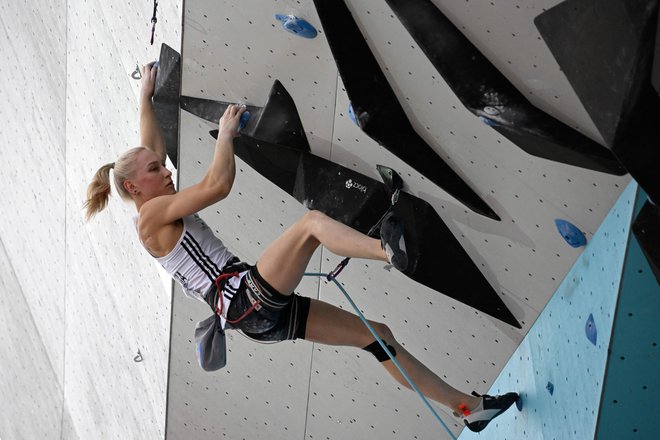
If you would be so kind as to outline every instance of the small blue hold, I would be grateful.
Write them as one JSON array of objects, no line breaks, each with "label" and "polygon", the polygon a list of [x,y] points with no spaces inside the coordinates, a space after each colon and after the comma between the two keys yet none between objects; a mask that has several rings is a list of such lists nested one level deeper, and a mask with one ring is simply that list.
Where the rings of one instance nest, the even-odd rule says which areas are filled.
[{"label": "small blue hold", "polygon": [[158,60],[154,62],[153,66],[154,68],[158,68],[160,64]]},{"label": "small blue hold", "polygon": [[247,111],[243,112],[239,120],[239,124],[238,131],[241,131],[247,124],[249,120],[251,115],[250,115],[249,111],[245,110]]},{"label": "small blue hold", "polygon": [[303,19],[290,15],[276,14],[275,18],[282,23],[283,28],[289,32],[302,37],[311,39],[317,37],[317,30],[310,23]]},{"label": "small blue hold", "polygon": [[560,234],[571,247],[577,248],[586,245],[587,240],[584,234],[575,226],[569,222],[561,219],[555,219],[555,223]]},{"label": "small blue hold", "polygon": [[554,391],[554,385],[550,382],[548,382],[546,386],[546,390],[551,394],[549,395],[553,395]]},{"label": "small blue hold", "polygon": [[202,367],[203,348],[201,343],[198,343],[196,349],[197,347],[196,353],[197,351],[197,358],[199,366]]},{"label": "small blue hold", "polygon": [[494,126],[498,124],[493,120],[484,116],[479,116],[479,119],[487,125],[490,126]]},{"label": "small blue hold", "polygon": [[353,123],[359,127],[359,123],[357,119],[351,102],[349,102],[348,107],[348,113],[349,117],[353,122]]},{"label": "small blue hold", "polygon": [[517,408],[519,412],[521,412],[523,408],[523,399],[521,394],[515,402]]},{"label": "small blue hold", "polygon": [[585,327],[585,331],[587,338],[593,345],[597,345],[597,330],[593,315],[594,314],[590,314],[587,320]]}]

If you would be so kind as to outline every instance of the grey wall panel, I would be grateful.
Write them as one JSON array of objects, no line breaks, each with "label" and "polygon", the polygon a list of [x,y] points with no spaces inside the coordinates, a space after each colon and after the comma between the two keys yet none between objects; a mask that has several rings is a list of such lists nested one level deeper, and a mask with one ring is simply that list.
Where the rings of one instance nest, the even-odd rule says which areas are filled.
[{"label": "grey wall panel", "polygon": [[[303,341],[266,345],[251,342],[234,330],[227,333],[228,363],[224,369],[213,373],[205,373],[197,364],[193,339],[195,324],[211,314],[207,305],[184,297],[177,285],[174,299],[168,401],[168,415],[167,438],[172,439],[191,437],[198,439],[241,436],[249,439],[272,438],[301,438],[304,434],[312,345]],[[202,211],[201,215],[232,252],[244,261],[255,263],[263,249],[287,227],[304,213],[305,209],[287,194],[269,189],[267,180],[237,159],[237,175],[232,192],[228,198]],[[181,111],[181,152],[183,160],[180,169],[179,187],[183,188],[200,180],[212,158],[215,141],[207,133],[214,125]],[[304,295],[317,298],[318,281],[310,279],[303,282],[297,291]],[[314,257],[310,270],[318,266],[320,253]]]},{"label": "grey wall panel", "polygon": [[[15,372],[3,385],[2,396],[16,395],[13,401],[3,398],[3,423],[0,433],[4,438],[158,438],[164,431],[167,357],[169,337],[169,281],[164,283],[150,258],[139,249],[128,207],[111,200],[109,209],[89,224],[82,224],[82,207],[87,183],[96,169],[138,140],[137,101],[139,83],[129,78],[137,63],[156,58],[159,46],[148,46],[150,6],[93,1],[31,2],[19,1],[0,4],[4,39],[0,44],[3,127],[0,131],[0,174],[4,214],[0,220],[0,235],[9,261],[3,263],[2,283],[3,323],[7,328],[1,344],[6,370]],[[166,38],[175,47],[180,39],[180,11],[176,4],[159,7],[158,42]],[[139,348],[144,356],[140,364],[132,361]]]},{"label": "grey wall panel", "polygon": [[[131,78],[137,62],[141,64],[157,58],[162,40],[177,48],[180,32],[177,25],[180,12],[175,4],[161,5],[158,12],[157,39],[153,47],[148,44],[152,6],[89,1],[85,2],[69,2],[68,8],[67,149],[67,238],[66,359],[65,399],[72,414],[65,427],[81,438],[158,438],[164,436],[170,313],[170,281],[162,280],[152,258],[140,246],[131,217],[135,212],[134,206],[121,202],[114,192],[107,209],[88,223],[83,222],[81,207],[88,182],[100,165],[113,161],[121,153],[139,142],[138,106],[139,82]],[[133,360],[140,350],[142,362]]]},{"label": "grey wall panel", "polygon": [[199,0],[186,1],[184,17],[184,47],[182,51],[183,71],[182,95],[225,101],[243,102],[261,106],[265,103],[273,80],[279,79],[292,96],[296,104],[311,147],[315,154],[325,157],[329,155],[335,92],[337,78],[335,64],[329,49],[321,38],[305,39],[284,31],[274,18],[274,14],[292,14],[318,24],[318,19],[312,2],[295,2],[291,1],[250,3],[236,1],[210,2]]},{"label": "grey wall panel", "polygon": [[[0,372],[0,393],[3,397],[0,404],[0,433],[4,439],[60,439],[61,419],[63,408],[63,394],[56,370],[49,357],[49,350],[44,343],[30,306],[31,298],[26,295],[14,270],[11,259],[0,240]],[[31,423],[25,423],[27,415],[31,418]]]},{"label": "grey wall panel", "polygon": [[0,218],[0,327],[0,358],[2,377],[0,388],[0,435],[6,440],[30,438],[57,439],[60,435],[63,410],[64,350],[64,189],[64,159],[65,137],[64,102],[66,26],[62,18],[66,15],[65,2],[3,2],[0,6],[0,25],[3,31],[3,38],[0,44],[0,94],[4,103],[0,108],[3,123],[0,129],[0,192],[4,211]]},{"label": "grey wall panel", "polygon": [[561,2],[560,0],[537,0],[520,3],[511,2],[497,3],[484,0],[480,0],[463,3],[434,0],[434,2],[489,60],[533,103],[546,112],[602,144],[602,137],[589,117],[580,101],[541,38],[533,23],[533,18]]},{"label": "grey wall panel", "polygon": [[[379,1],[347,2],[416,131],[503,217],[499,223],[475,215],[367,136],[347,118],[348,99],[321,29],[318,38],[309,41],[284,32],[272,15],[289,12],[320,26],[312,2],[209,2],[200,0],[186,3],[184,14],[183,93],[191,96],[262,105],[274,78],[281,80],[297,104],[313,152],[376,179],[375,164],[389,165],[402,175],[407,191],[430,202],[524,327],[519,332],[375,263],[354,260],[339,278],[369,318],[387,323],[406,347],[450,383],[463,390],[483,392],[488,389],[582,251],[568,246],[556,230],[555,218],[570,220],[591,237],[629,180],[531,157],[465,110],[385,4]],[[189,300],[174,304],[176,335],[173,341],[168,434],[174,438],[193,435],[208,438],[221,434],[232,437],[267,435],[285,438],[372,438],[443,438],[440,428],[413,394],[394,383],[373,359],[358,350],[287,343],[264,348],[230,334],[230,364],[210,385],[194,362],[191,338],[194,321],[204,318],[203,305],[198,315],[188,309]],[[440,6],[502,72],[541,108],[595,138],[593,126],[537,36],[531,18],[551,3],[497,8],[482,1],[465,6],[444,4]],[[268,243],[305,211],[301,205],[239,161],[236,184],[230,197],[202,213],[231,250],[253,262]],[[216,127],[182,111],[181,183],[184,187],[201,178],[212,156],[213,142],[206,132]],[[333,285],[305,280],[300,291],[348,309],[348,304]],[[323,250],[311,265],[330,271],[340,259]],[[259,420],[239,410],[249,401],[251,412],[266,414]],[[456,433],[461,423],[438,407]],[[258,386],[261,376],[273,381],[265,388]],[[272,412],[274,404],[287,407],[283,413]],[[307,421],[302,433],[295,424],[303,420]],[[499,38],[489,38],[491,23]],[[238,379],[233,359],[241,361]],[[309,401],[301,407],[300,400],[306,391]],[[283,436],[282,423],[290,430]]]},{"label": "grey wall panel", "polygon": [[[0,8],[4,36],[0,49],[0,56],[3,60],[0,76],[0,93],[5,103],[0,110],[4,122],[0,134],[0,177],[3,181],[1,193],[5,209],[0,221],[0,236],[11,260],[20,286],[27,296],[37,332],[31,336],[41,338],[57,381],[61,384],[63,380],[64,344],[64,197],[65,184],[64,161],[65,135],[64,104],[66,27],[63,18],[66,13],[65,2],[5,2]],[[45,279],[51,288],[43,288]]]},{"label": "grey wall panel", "polygon": [[[461,240],[472,257],[481,264],[493,284],[497,284],[538,310],[543,306],[578,254],[558,240],[554,219],[563,218],[573,222],[589,235],[593,233],[630,178],[610,176],[529,156],[466,111],[391,12],[383,2],[350,4],[352,11],[397,93],[417,131],[475,187],[504,220],[498,224],[472,215],[445,194],[423,179],[413,178],[417,173],[373,143],[353,135],[359,130],[346,123],[335,122],[334,143],[340,146],[339,151],[359,151],[367,163],[384,162],[398,170],[407,181],[409,190],[430,202]],[[344,106],[339,92],[337,109],[341,112]],[[532,296],[524,294],[525,290],[537,292]],[[527,279],[519,278],[518,273],[527,274]]]}]

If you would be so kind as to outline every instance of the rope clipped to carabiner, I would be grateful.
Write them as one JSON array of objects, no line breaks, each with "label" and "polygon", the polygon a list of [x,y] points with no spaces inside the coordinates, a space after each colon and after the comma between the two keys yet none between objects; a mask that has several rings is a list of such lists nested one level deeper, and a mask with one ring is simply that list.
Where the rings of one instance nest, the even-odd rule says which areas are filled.
[{"label": "rope clipped to carabiner", "polygon": [[153,45],[154,41],[156,22],[157,24],[157,14],[158,0],[154,0],[153,15],[151,19],[152,27],[151,33],[150,44]]}]

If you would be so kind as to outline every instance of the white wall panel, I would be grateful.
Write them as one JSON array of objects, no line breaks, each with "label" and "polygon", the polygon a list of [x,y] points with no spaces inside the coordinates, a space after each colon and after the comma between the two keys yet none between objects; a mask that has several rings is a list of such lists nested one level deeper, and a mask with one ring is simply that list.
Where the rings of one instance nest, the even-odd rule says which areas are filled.
[{"label": "white wall panel", "polygon": [[[7,257],[2,266],[2,300],[7,330],[1,342],[3,371],[12,372],[3,383],[1,436],[5,439],[46,438],[156,438],[164,436],[166,380],[170,318],[169,281],[164,284],[152,261],[139,249],[130,217],[130,209],[113,198],[108,209],[88,225],[81,222],[86,186],[98,167],[138,141],[137,98],[139,83],[130,78],[136,64],[157,58],[162,40],[177,48],[180,40],[180,8],[175,4],[164,4],[159,8],[156,46],[148,45],[152,4],[72,0],[67,2],[3,2],[0,6],[2,29],[0,80],[4,105],[0,109],[4,124],[0,131],[0,175],[4,213],[0,222],[0,235]],[[139,348],[144,358],[140,364],[132,361]]]},{"label": "white wall panel", "polygon": [[[62,388],[49,357],[49,352],[54,350],[45,345],[31,309],[30,299],[25,295],[20,282],[14,271],[11,259],[0,241],[0,372],[0,395],[2,395],[0,417],[0,433],[4,439],[60,439],[63,398]],[[32,423],[25,423],[27,417]]]},{"label": "white wall panel", "polygon": [[537,0],[521,2],[497,2],[486,0],[473,0],[465,2],[454,2],[443,0],[432,0],[488,59],[535,105],[544,111],[602,144],[602,138],[545,44],[533,23],[533,19],[545,11],[560,3],[562,0]]},{"label": "white wall panel", "polygon": [[[339,278],[369,318],[386,322],[407,348],[458,389],[486,391],[582,250],[568,247],[554,227],[555,218],[570,220],[591,237],[630,178],[610,176],[530,156],[468,113],[383,1],[348,2],[354,16],[416,130],[503,218],[499,223],[474,214],[365,135],[347,117],[348,100],[311,1],[291,2],[188,1],[184,12],[183,93],[203,98],[263,105],[273,80],[279,78],[293,97],[312,146],[312,152],[377,179],[375,164],[389,165],[402,175],[408,191],[430,202],[523,325],[521,332],[384,268],[382,264],[353,261]],[[285,412],[285,420],[306,420],[305,438],[443,438],[440,427],[410,391],[403,390],[386,376],[375,361],[358,350],[315,346],[308,371],[299,375],[298,386],[309,381],[309,405],[303,409],[296,405],[298,397],[285,392],[279,399],[254,384],[254,375],[272,375],[270,365],[258,354],[264,349],[233,337],[230,359],[248,356],[250,373],[238,379],[233,374],[231,388],[241,383],[254,412],[267,411],[275,401],[294,402],[295,413]],[[534,16],[557,2],[549,1],[525,5],[494,5],[488,1],[439,5],[485,55],[536,105],[598,140],[594,127],[532,25]],[[203,213],[227,243],[240,255],[253,260],[264,246],[303,211],[301,205],[242,164],[231,199]],[[205,132],[214,127],[182,111],[182,127],[192,145],[182,144],[182,177],[187,184],[200,177],[211,156],[213,143]],[[200,376],[193,361],[183,374],[172,368],[170,415],[195,402],[191,398],[173,399],[172,390],[187,390],[189,396],[203,388],[182,385]],[[176,365],[192,360],[192,318],[182,304],[175,306],[175,324],[190,326],[189,337],[182,333],[171,354]],[[282,31],[274,13],[290,13],[308,20],[321,31],[315,40],[306,40]],[[262,435],[275,421],[246,419],[221,431],[226,436]],[[198,432],[213,417],[194,417],[169,426],[171,435]],[[348,305],[334,285],[321,282],[319,297],[347,309]],[[298,369],[297,344],[268,347],[268,356],[292,356]],[[203,395],[222,409],[227,405],[220,388]],[[321,261],[324,272],[331,270],[340,259],[324,251]],[[458,432],[456,421],[444,411],[444,416]],[[215,415],[237,422],[221,409]],[[288,380],[281,380],[279,387],[294,387]],[[204,414],[198,404],[189,413]],[[279,439],[280,428],[268,432]],[[234,372],[212,375],[225,378]],[[277,199],[281,205],[264,204]]]},{"label": "white wall panel", "polygon": [[[197,365],[193,336],[196,323],[210,315],[210,309],[202,303],[184,297],[178,286],[175,293],[172,333],[167,437],[171,439],[187,438],[208,439],[221,437],[254,439],[279,438],[300,438],[304,436],[312,346],[302,341],[280,343],[275,345],[259,344],[248,340],[236,331],[227,331],[228,365],[218,372],[206,373]],[[247,262],[255,263],[263,249],[287,227],[306,211],[298,202],[278,189],[271,189],[267,180],[237,159],[237,172],[234,188],[228,198],[200,213],[232,253]],[[207,132],[215,126],[181,111],[181,157],[185,158],[180,167],[179,187],[183,188],[200,180],[213,156],[215,141]],[[304,281],[298,290],[303,295],[317,297],[318,281],[310,279]],[[312,259],[311,271],[316,264],[318,270],[320,254]]]},{"label": "white wall panel", "polygon": [[[56,377],[61,384],[63,377],[64,335],[63,319],[64,315],[64,159],[65,125],[64,116],[65,52],[66,30],[63,18],[66,12],[64,2],[32,2],[20,1],[0,4],[0,20],[4,29],[3,41],[0,45],[0,57],[4,60],[0,69],[0,94],[6,104],[0,108],[3,125],[0,131],[0,165],[1,191],[4,210],[0,222],[0,236],[9,255],[22,290],[29,299],[31,313]],[[48,282],[49,288],[44,288],[44,282]]]},{"label": "white wall panel", "polygon": [[[23,418],[0,435],[10,439],[47,431],[62,438],[159,438],[165,434],[165,402],[170,313],[169,282],[163,283],[152,261],[138,245],[130,218],[132,208],[112,200],[108,211],[83,225],[81,207],[89,178],[98,167],[138,141],[137,104],[140,83],[129,78],[138,63],[157,58],[160,41],[179,49],[180,17],[184,12],[183,95],[263,105],[273,81],[278,78],[293,96],[314,153],[377,179],[375,163],[389,165],[402,174],[408,191],[431,203],[520,321],[524,331],[517,331],[377,264],[353,260],[340,278],[369,318],[388,323],[405,347],[454,385],[467,391],[487,389],[581,251],[566,246],[553,225],[554,218],[570,219],[591,237],[629,179],[614,177],[529,156],[465,110],[383,1],[349,1],[349,6],[417,132],[503,217],[499,223],[477,216],[363,134],[346,116],[348,100],[311,1],[185,1],[185,10],[174,2],[159,5],[156,46],[148,46],[153,4],[73,0],[68,2],[17,2],[0,5],[6,37],[0,48],[5,63],[0,69],[5,105],[0,110],[6,123],[0,132],[0,176],[5,213],[0,222],[0,234],[9,262],[2,274],[3,304],[12,304],[11,316],[32,315],[14,328],[31,335],[24,351],[15,350],[16,335],[1,338],[8,365],[20,365],[26,373],[3,385],[3,393],[26,390],[18,410],[35,401],[28,375],[39,374],[46,403],[51,411],[41,422],[27,426]],[[215,374],[204,373],[196,366],[192,337],[195,322],[207,316],[206,307],[181,297],[175,296],[169,393],[168,438],[409,438],[436,438],[445,434],[412,394],[391,381],[372,358],[357,350],[316,346],[301,341],[262,347],[230,332],[229,367]],[[537,1],[529,5],[486,2],[435,2],[478,48],[536,105],[598,141],[600,137],[533,26],[532,18],[558,1]],[[201,213],[235,254],[253,263],[267,244],[306,211],[303,207],[239,160],[236,186],[229,199]],[[211,158],[214,143],[207,132],[215,126],[182,111],[181,185],[199,180]],[[273,17],[275,13],[293,14],[315,23],[321,33],[308,41],[283,31]],[[349,307],[334,286],[308,278],[300,287],[300,293]],[[331,270],[340,259],[320,250],[309,269]],[[12,421],[26,412],[15,411],[3,419]],[[24,300],[11,301],[11,294],[20,291]],[[139,348],[143,362],[133,362]],[[457,431],[451,415],[442,414]]]},{"label": "white wall panel", "polygon": [[[118,155],[139,142],[138,106],[139,82],[130,77],[138,62],[142,64],[158,58],[161,41],[177,48],[180,40],[178,27],[180,11],[175,4],[160,4],[155,45],[149,46],[150,22],[153,4],[121,4],[98,1],[68,3],[67,152],[67,244],[67,306],[66,311],[67,333],[65,400],[72,414],[66,429],[81,438],[156,438],[164,436],[170,313],[170,281],[163,283],[153,260],[139,245],[131,217],[135,210],[133,206],[121,202],[114,189],[108,210],[99,214],[87,224],[83,222],[81,206],[85,198],[86,187],[94,173],[102,164],[114,161]],[[142,356],[142,362],[133,361],[139,350]]]},{"label": "white wall panel", "polygon": [[264,106],[273,81],[278,78],[294,99],[309,141],[315,154],[328,158],[329,153],[337,76],[335,64],[329,49],[322,38],[305,39],[284,31],[278,21],[274,19],[274,14],[292,14],[318,24],[318,19],[312,1],[267,1],[248,3],[231,0],[212,2],[201,0],[188,0],[185,5],[184,24],[183,76],[182,95],[225,101],[239,102]]},{"label": "white wall panel", "polygon": [[64,102],[66,28],[64,19],[66,12],[64,1],[17,1],[0,3],[0,27],[2,34],[0,45],[0,94],[4,103],[0,108],[0,195],[3,205],[0,226],[0,306],[2,316],[0,320],[0,370],[3,376],[0,382],[0,435],[6,440],[29,438],[55,439],[59,437],[63,412],[64,346],[64,233],[65,229],[64,210],[64,159],[65,137]]},{"label": "white wall panel", "polygon": [[[433,205],[492,283],[500,286],[538,311],[542,308],[579,253],[566,245],[559,237],[553,221],[557,218],[569,219],[591,237],[629,179],[582,169],[530,156],[486,125],[465,109],[384,2],[351,2],[351,9],[380,64],[417,131],[502,217],[502,222],[494,222],[469,211],[423,178],[413,178],[418,174],[371,142],[360,139],[359,148],[371,163],[385,163],[400,171],[411,192],[423,198]],[[337,123],[333,141],[343,144],[343,150],[355,151],[358,143],[353,141],[357,127]],[[548,79],[567,89],[567,94],[573,93],[568,85],[554,78],[555,70],[547,70]],[[517,38],[506,47],[512,52],[521,42]],[[534,53],[537,42],[524,49]],[[521,19],[520,28],[533,25]],[[341,128],[352,130],[349,135],[342,135]],[[536,35],[535,30],[531,28],[524,32]],[[545,75],[544,71],[533,73],[537,76]],[[518,74],[524,76],[530,74],[523,70]],[[488,14],[485,8],[481,13]]]}]

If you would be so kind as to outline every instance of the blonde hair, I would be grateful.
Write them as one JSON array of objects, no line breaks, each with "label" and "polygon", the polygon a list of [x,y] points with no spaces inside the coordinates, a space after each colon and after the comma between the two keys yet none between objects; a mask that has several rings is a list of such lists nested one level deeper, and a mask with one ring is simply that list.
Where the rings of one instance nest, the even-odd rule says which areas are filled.
[{"label": "blonde hair", "polygon": [[134,173],[137,154],[146,149],[145,147],[135,147],[125,152],[114,162],[103,165],[95,174],[87,190],[87,199],[83,206],[86,211],[85,216],[87,220],[91,219],[94,215],[106,208],[111,193],[110,180],[110,170],[114,169],[114,179],[115,187],[121,198],[127,201],[132,200],[131,196],[124,186],[124,182],[128,179],[132,178]]}]

